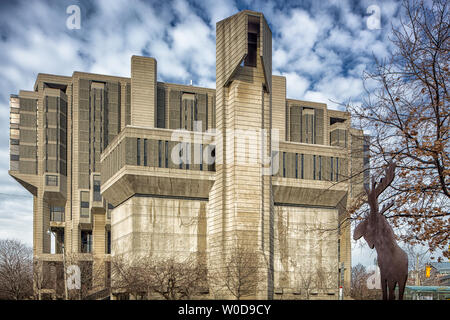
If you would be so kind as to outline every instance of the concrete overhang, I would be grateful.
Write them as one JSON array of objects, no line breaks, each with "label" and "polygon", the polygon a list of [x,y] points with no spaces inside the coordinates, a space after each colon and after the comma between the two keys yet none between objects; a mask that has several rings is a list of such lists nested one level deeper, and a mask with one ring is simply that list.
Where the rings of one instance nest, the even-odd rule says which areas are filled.
[{"label": "concrete overhang", "polygon": [[115,174],[101,185],[101,193],[105,200],[115,206],[116,206],[136,194],[140,194],[175,197],[204,198],[208,198],[210,190],[215,180],[215,172],[207,171],[192,170],[152,167],[125,165]]},{"label": "concrete overhang", "polygon": [[12,177],[18,182],[26,189],[32,194],[37,197],[37,188],[39,185],[40,179],[39,181],[39,176],[32,174],[22,174],[18,171],[13,170],[9,170],[8,172],[11,177]]},{"label": "concrete overhang", "polygon": [[275,205],[298,205],[311,206],[332,207],[336,207],[341,200],[347,195],[349,186],[347,182],[336,182],[312,180],[304,180],[289,178],[273,177],[273,195]]}]

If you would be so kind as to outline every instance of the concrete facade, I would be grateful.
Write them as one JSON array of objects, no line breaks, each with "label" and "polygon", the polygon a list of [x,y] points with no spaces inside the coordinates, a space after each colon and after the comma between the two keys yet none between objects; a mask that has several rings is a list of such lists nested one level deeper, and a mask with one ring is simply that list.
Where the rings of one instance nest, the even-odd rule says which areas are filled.
[{"label": "concrete facade", "polygon": [[[70,77],[39,74],[33,91],[20,91],[18,95],[11,95],[10,174],[34,195],[34,259],[61,268],[64,253],[91,264],[96,275],[90,290],[94,292],[102,289],[109,278],[111,256],[151,254],[155,257],[183,257],[197,252],[210,272],[220,272],[233,251],[241,243],[258,255],[258,285],[249,298],[262,299],[337,299],[339,284],[349,288],[351,261],[350,231],[346,210],[363,186],[366,177],[361,173],[365,165],[364,138],[362,132],[352,129],[348,113],[328,109],[326,104],[286,98],[286,77],[272,75],[272,33],[263,14],[245,10],[216,24],[216,89],[157,82],[157,60],[147,57],[131,56],[131,78],[76,72]],[[199,298],[230,298],[226,291],[212,287]],[[55,295],[63,294],[55,287],[36,289],[53,290]],[[56,236],[51,250],[51,232]],[[175,160],[181,154],[181,164]]]}]

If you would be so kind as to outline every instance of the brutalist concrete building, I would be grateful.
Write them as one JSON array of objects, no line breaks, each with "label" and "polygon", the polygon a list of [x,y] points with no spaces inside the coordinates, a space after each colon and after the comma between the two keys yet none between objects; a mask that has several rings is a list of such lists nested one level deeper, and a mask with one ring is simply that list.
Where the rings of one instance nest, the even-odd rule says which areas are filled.
[{"label": "brutalist concrete building", "polygon": [[[249,298],[264,299],[305,299],[306,290],[308,298],[337,299],[339,286],[349,287],[351,259],[350,232],[347,210],[363,187],[364,150],[363,133],[351,128],[349,113],[327,109],[326,104],[286,98],[286,77],[272,75],[272,33],[262,13],[242,11],[216,24],[216,89],[157,82],[157,59],[138,56],[131,57],[131,78],[75,72],[70,76],[38,74],[33,91],[22,91],[10,97],[10,174],[34,196],[33,221],[35,266],[56,279],[62,279],[61,266],[75,260],[85,266],[82,272],[101,272],[92,285],[93,291],[106,287],[110,279],[110,260],[121,254],[131,258],[143,254],[158,258],[170,256],[180,258],[198,252],[199,261],[210,271],[221,272],[234,248],[242,245],[256,253],[261,261],[258,284]],[[62,296],[64,291],[56,285],[34,284],[43,295]],[[210,287],[198,294],[198,298],[231,298],[226,292]],[[319,271],[322,281],[306,289],[305,279]]]}]

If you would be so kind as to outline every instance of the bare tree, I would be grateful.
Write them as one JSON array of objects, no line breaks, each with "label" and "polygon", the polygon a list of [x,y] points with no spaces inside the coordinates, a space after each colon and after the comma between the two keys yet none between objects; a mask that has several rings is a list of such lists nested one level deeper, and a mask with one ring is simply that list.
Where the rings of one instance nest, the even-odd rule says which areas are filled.
[{"label": "bare tree", "polygon": [[367,280],[369,276],[366,269],[363,265],[359,263],[355,266],[352,267],[351,274],[351,291],[350,293],[352,298],[360,300],[360,299],[364,299],[367,295]]},{"label": "bare tree", "polygon": [[360,300],[377,300],[381,299],[381,290],[377,289],[369,289],[367,286],[367,281],[371,275],[372,276],[375,271],[371,272],[367,271],[366,267],[359,263],[355,266],[352,267],[351,274],[352,272],[351,281],[350,295],[353,299]]},{"label": "bare tree", "polygon": [[6,240],[0,240],[0,297],[5,299],[16,300],[29,299],[33,293],[33,274],[32,249],[19,241],[8,239]]},{"label": "bare tree", "polygon": [[381,61],[375,60],[375,68],[365,73],[365,85],[370,84],[372,89],[367,89],[367,97],[361,106],[350,106],[349,110],[363,129],[368,130],[372,136],[370,144],[371,169],[381,171],[392,159],[397,162],[398,175],[392,186],[392,190],[384,195],[382,200],[396,199],[395,205],[386,216],[397,226],[407,228],[399,238],[411,244],[421,243],[426,244],[433,250],[438,249],[443,250],[444,256],[449,256],[448,246],[450,237],[450,226],[448,222],[450,215],[450,165],[449,122],[450,112],[448,90],[449,77],[450,29],[450,21],[449,2],[445,0],[434,0],[429,2],[405,0],[402,9],[403,14],[398,27],[394,27],[391,39],[395,49],[388,59]]},{"label": "bare tree", "polygon": [[306,300],[309,300],[311,292],[314,282],[314,273],[312,272],[303,272],[299,273],[301,289],[305,296]]},{"label": "bare tree", "polygon": [[122,256],[114,256],[111,262],[111,289],[116,292],[121,292],[131,294],[136,296],[142,292],[146,291],[147,287],[142,280],[142,262],[146,261],[143,259],[127,259]]},{"label": "bare tree", "polygon": [[430,260],[429,249],[421,248],[417,246],[407,245],[404,251],[407,253],[409,262],[410,269],[410,273],[414,274],[413,278],[414,282],[410,284],[419,285],[424,284],[426,279],[425,274],[425,266]]},{"label": "bare tree", "polygon": [[146,268],[144,275],[146,275],[145,280],[149,287],[150,291],[158,294],[165,299],[169,300],[190,299],[193,295],[197,293],[203,281],[205,282],[206,270],[203,266],[199,265],[197,258],[193,256],[191,256],[181,261],[180,261],[172,257],[160,260],[161,259],[150,261]]},{"label": "bare tree", "polygon": [[112,289],[117,292],[123,292],[131,294],[135,296],[145,296],[149,299],[156,294],[164,299],[171,300],[189,299],[203,288],[206,284],[206,268],[200,264],[197,256],[192,255],[184,259],[172,257],[165,258],[150,256],[140,256],[130,260],[118,256],[114,257],[111,263],[112,269]]},{"label": "bare tree", "polygon": [[210,280],[218,289],[225,289],[225,291],[238,300],[256,294],[257,284],[258,286],[260,261],[256,251],[242,243],[242,241],[238,241],[236,245],[231,252],[227,259],[224,263],[224,267],[217,271],[211,272]]}]

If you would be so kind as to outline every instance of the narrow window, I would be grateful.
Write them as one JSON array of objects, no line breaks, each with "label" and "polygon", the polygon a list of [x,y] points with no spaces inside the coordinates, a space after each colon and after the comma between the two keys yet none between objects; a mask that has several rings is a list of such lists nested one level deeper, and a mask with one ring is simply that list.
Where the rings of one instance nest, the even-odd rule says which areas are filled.
[{"label": "narrow window", "polygon": [[165,168],[168,168],[168,141],[165,141]]},{"label": "narrow window", "polygon": [[87,191],[81,191],[80,194],[80,216],[83,217],[89,217],[90,212],[89,192]]},{"label": "narrow window", "polygon": [[147,139],[144,139],[144,166],[147,166]]},{"label": "narrow window", "polygon": [[339,158],[336,158],[336,181],[339,181]]},{"label": "narrow window", "polygon": [[[182,169],[183,165],[183,161],[184,149],[182,148],[180,148],[179,155],[180,160],[179,169]],[[182,144],[179,145],[182,146]]]},{"label": "narrow window", "polygon": [[94,176],[93,185],[93,201],[102,201],[102,197],[100,191],[100,184],[101,186],[100,176]]},{"label": "narrow window", "polygon": [[314,111],[314,116],[312,118],[312,143],[315,144],[316,144],[316,126],[315,115],[317,112],[316,108]]},{"label": "narrow window", "polygon": [[295,178],[298,178],[298,153],[296,153],[295,156]]},{"label": "narrow window", "polygon": [[309,143],[309,138],[308,140],[309,135],[308,128],[308,115],[305,114],[306,119],[305,120],[305,128],[306,126],[305,131],[306,136],[305,139],[306,137],[305,142],[308,143]]},{"label": "narrow window", "polygon": [[286,175],[286,171],[285,160],[286,152],[283,152],[283,177],[287,176]]},{"label": "narrow window", "polygon": [[316,180],[316,157],[317,156],[313,155],[313,179]]},{"label": "narrow window", "polygon": [[331,164],[330,177],[330,181],[333,181],[333,165],[334,159],[333,157],[329,158],[331,159],[330,164]]},{"label": "narrow window", "polygon": [[301,154],[301,179],[304,179],[304,154]]},{"label": "narrow window", "polygon": [[160,139],[158,142],[158,167],[162,167],[162,142]]},{"label": "narrow window", "polygon": [[200,144],[200,169],[202,172],[203,168],[203,146],[204,145]]},{"label": "narrow window", "polygon": [[140,138],[137,138],[137,165],[140,165]]},{"label": "narrow window", "polygon": [[194,129],[194,101],[191,101],[190,103],[190,107],[191,117],[190,130],[193,131]]},{"label": "narrow window", "polygon": [[255,67],[256,67],[257,61],[257,45],[258,41],[259,25],[259,19],[257,18],[252,21],[251,22],[251,18],[249,18],[248,27],[248,32],[247,36],[248,44],[248,53],[244,61],[244,66]]},{"label": "narrow window", "polygon": [[186,143],[186,154],[184,159],[185,159],[186,168],[184,169],[189,170],[190,158],[190,144],[188,143]]},{"label": "narrow window", "polygon": [[184,120],[185,128],[187,131],[187,101],[185,101],[184,106]]},{"label": "narrow window", "polygon": [[111,231],[108,230],[107,233],[107,240],[106,253],[109,254],[111,253]]},{"label": "narrow window", "polygon": [[319,156],[319,180],[323,179],[322,178],[322,173],[321,175],[322,171],[322,156]]},{"label": "narrow window", "polygon": [[92,231],[90,230],[82,230],[81,233],[81,252],[84,253],[91,253],[92,251]]}]

